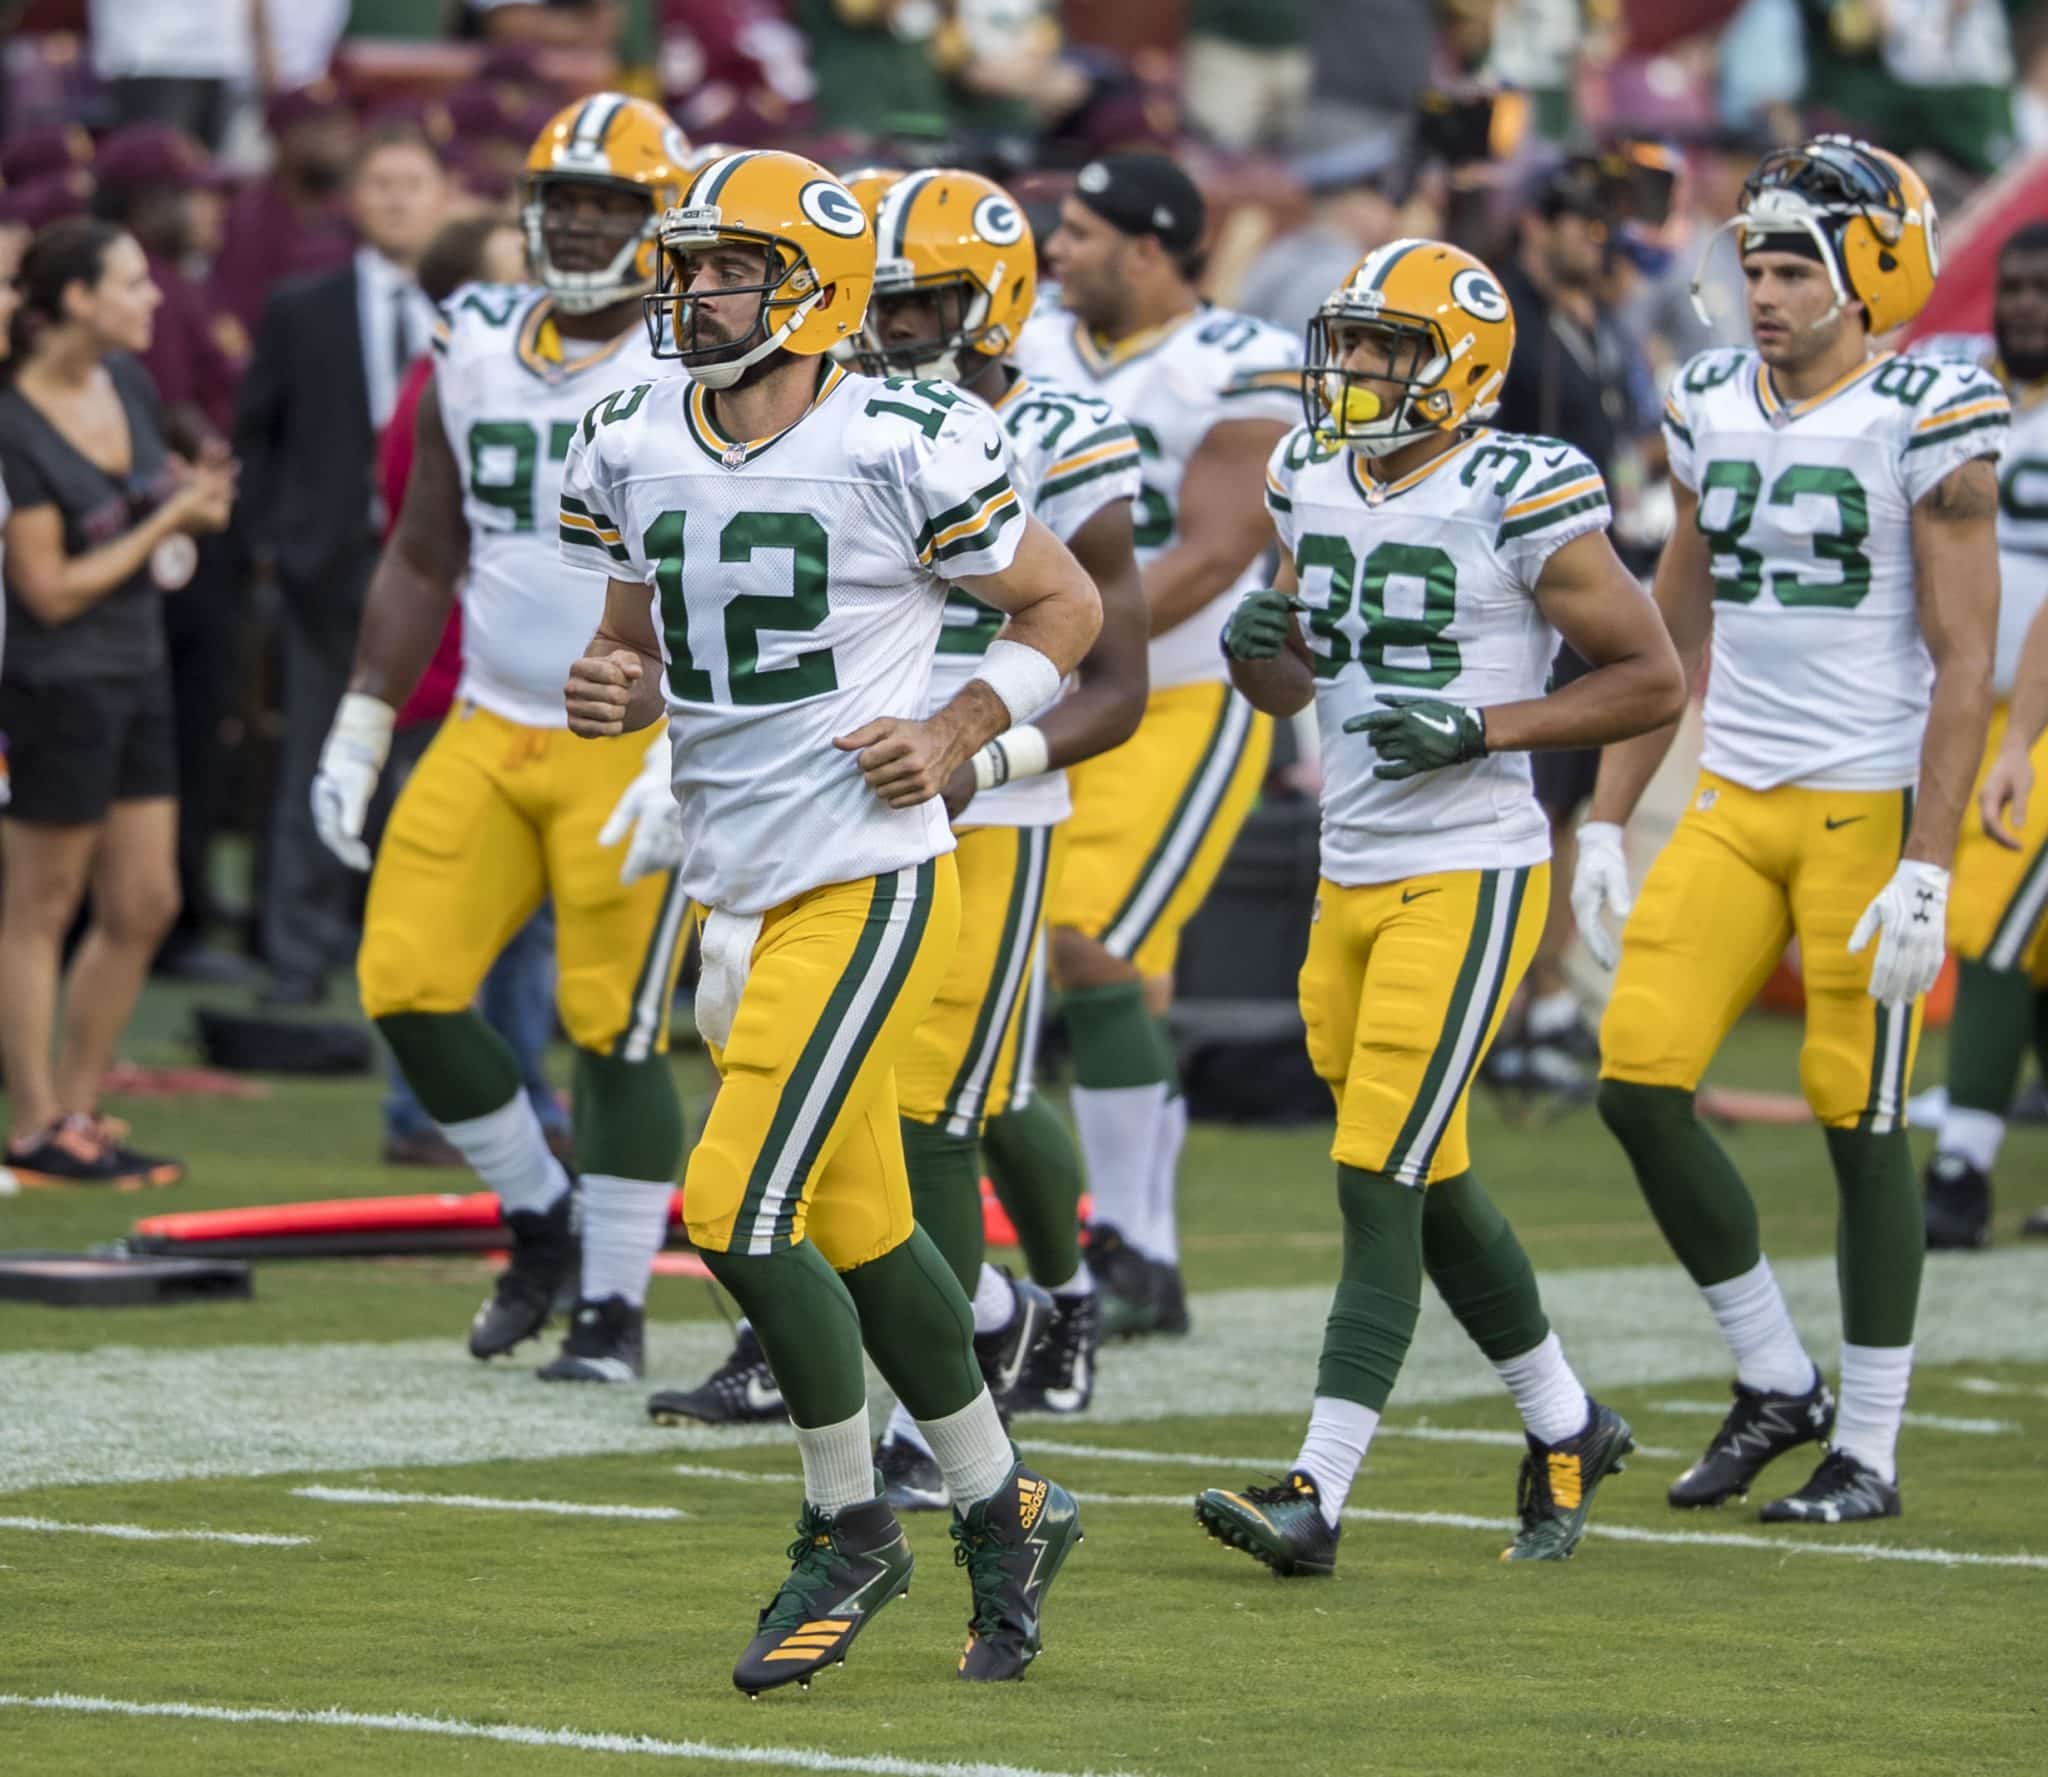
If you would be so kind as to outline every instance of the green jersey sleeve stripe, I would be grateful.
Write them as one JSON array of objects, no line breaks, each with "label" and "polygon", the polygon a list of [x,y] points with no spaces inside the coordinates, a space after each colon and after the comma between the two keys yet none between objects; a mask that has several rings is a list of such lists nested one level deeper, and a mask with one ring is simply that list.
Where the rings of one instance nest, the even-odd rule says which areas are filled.
[{"label": "green jersey sleeve stripe", "polygon": [[1292,501],[1287,497],[1267,489],[1266,501],[1270,510],[1277,513],[1292,513]]},{"label": "green jersey sleeve stripe", "polygon": [[1592,492],[1578,499],[1566,502],[1529,517],[1502,525],[1497,536],[1497,546],[1515,538],[1549,529],[1565,520],[1590,512],[1607,510],[1608,502],[1603,492]]},{"label": "green jersey sleeve stripe", "polygon": [[972,518],[990,500],[1009,488],[1008,474],[1002,474],[960,503],[928,520],[918,533],[915,542],[916,553],[922,555],[934,537],[951,526]]},{"label": "green jersey sleeve stripe", "polygon": [[1024,513],[1021,503],[1014,501],[1005,504],[983,528],[965,537],[956,539],[937,550],[934,555],[934,562],[948,561],[988,548],[1010,522]]},{"label": "green jersey sleeve stripe", "polygon": [[1966,388],[1937,405],[1930,413],[1930,417],[1959,406],[1987,399],[1992,392],[1979,384]]},{"label": "green jersey sleeve stripe", "polygon": [[1905,447],[1909,452],[1949,441],[1978,431],[1989,430],[2007,430],[2010,415],[2000,412],[1945,426],[1914,436]]},{"label": "green jersey sleeve stripe", "polygon": [[1590,472],[1588,462],[1579,460],[1554,473],[1530,488],[1515,492],[1512,503],[1518,504],[1574,482],[1586,480]]},{"label": "green jersey sleeve stripe", "polygon": [[623,546],[605,544],[592,534],[575,530],[565,526],[559,529],[559,538],[564,543],[572,543],[598,553],[606,555],[616,562],[625,563],[629,559]]},{"label": "green jersey sleeve stripe", "polygon": [[1048,482],[1040,488],[1038,498],[1042,501],[1064,494],[1089,482],[1110,474],[1127,473],[1136,468],[1141,460],[1134,452],[1091,465]]},{"label": "green jersey sleeve stripe", "polygon": [[1077,442],[1060,450],[1059,454],[1063,459],[1078,456],[1100,446],[1128,441],[1133,450],[1138,449],[1135,436],[1126,424],[1119,422],[1103,428],[1082,438]]},{"label": "green jersey sleeve stripe", "polygon": [[574,496],[565,493],[561,494],[561,507],[565,511],[609,526],[610,521]]},{"label": "green jersey sleeve stripe", "polygon": [[1685,425],[1667,414],[1663,419],[1662,424],[1667,431],[1680,440],[1689,448],[1694,444],[1693,434]]}]

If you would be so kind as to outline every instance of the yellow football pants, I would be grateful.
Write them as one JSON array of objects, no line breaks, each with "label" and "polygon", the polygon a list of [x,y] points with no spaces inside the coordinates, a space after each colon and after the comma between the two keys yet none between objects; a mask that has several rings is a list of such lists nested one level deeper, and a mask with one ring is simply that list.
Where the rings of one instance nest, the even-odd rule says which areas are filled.
[{"label": "yellow football pants", "polygon": [[1650,872],[1624,932],[1622,960],[1601,1030],[1602,1078],[1694,1090],[1720,1044],[1774,969],[1792,936],[1798,936],[1807,1014],[1799,1068],[1806,1100],[1824,1126],[1885,1132],[1904,1123],[1904,1101],[1919,1029],[1920,1008],[1882,1005],[1867,994],[1876,941],[1856,956],[1846,949],[1855,924],[1895,871],[1910,821],[1911,791],[1847,792],[1784,787],[1761,793],[1702,772],[1692,804]]},{"label": "yellow football pants", "polygon": [[879,1257],[908,1238],[914,1224],[899,1125],[896,1068],[947,970],[960,923],[960,897],[953,857],[948,854],[918,867],[809,891],[765,915],[727,1044],[711,1051],[723,1081],[684,1177],[684,1212],[690,1238],[699,1249],[765,1255],[810,1238],[835,1269],[848,1270]]},{"label": "yellow football pants", "polygon": [[1548,863],[1511,869],[1451,871],[1356,888],[1322,881],[1299,989],[1311,1063],[1333,1092],[1338,1116],[1332,1158],[1362,1170],[1388,1173],[1412,1187],[1459,1175],[1470,1168],[1467,1121],[1470,1086],[1539,943],[1548,912]]},{"label": "yellow football pants", "polygon": [[572,1041],[586,1049],[635,1061],[667,1049],[670,1001],[687,934],[688,904],[670,873],[621,884],[622,847],[599,847],[596,836],[642,765],[652,734],[581,740],[564,730],[525,727],[468,703],[449,715],[401,792],[375,858],[358,967],[360,995],[368,1015],[466,1010],[504,947],[548,896],[555,905],[559,1014]]},{"label": "yellow football pants", "polygon": [[1138,728],[1125,744],[1068,769],[1074,811],[1067,824],[1067,853],[1050,916],[1051,924],[1078,929],[1150,977],[1171,973],[1181,931],[1201,907],[1257,797],[1272,750],[1272,724],[1226,684],[1202,683],[1153,691]]},{"label": "yellow football pants", "polygon": [[1064,838],[1059,827],[980,827],[958,832],[955,858],[960,884],[960,937],[949,968],[897,1071],[901,1113],[923,1124],[941,1124],[954,1136],[977,1137],[985,1120],[1010,1108],[1020,1079],[1027,1076],[1034,1058],[1036,1025],[1027,1023],[1048,895],[1058,876]]},{"label": "yellow football pants", "polygon": [[1958,839],[1948,905],[1949,946],[1964,960],[1982,962],[1995,969],[2026,972],[2037,986],[2048,988],[2048,733],[2039,738],[2031,754],[2036,780],[2018,853],[2007,849],[1985,834],[1975,797],[2003,740],[2009,712],[2002,703],[1993,716],[1984,759]]}]

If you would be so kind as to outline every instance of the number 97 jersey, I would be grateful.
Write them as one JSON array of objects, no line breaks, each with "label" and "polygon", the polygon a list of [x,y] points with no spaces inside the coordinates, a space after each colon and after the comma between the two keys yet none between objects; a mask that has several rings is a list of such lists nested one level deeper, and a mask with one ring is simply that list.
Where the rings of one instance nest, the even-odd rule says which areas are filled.
[{"label": "number 97 jersey", "polygon": [[1267,502],[1301,588],[1323,754],[1322,872],[1342,886],[1382,883],[1443,871],[1521,867],[1549,858],[1548,823],[1534,799],[1528,755],[1500,754],[1393,782],[1373,776],[1380,759],[1367,736],[1343,732],[1344,721],[1374,709],[1388,696],[1426,696],[1479,707],[1542,696],[1557,640],[1533,598],[1544,565],[1559,547],[1610,522],[1609,502],[1601,474],[1581,452],[1558,441],[1480,429],[1406,478],[1386,484],[1369,477],[1354,452],[1324,444],[1302,427],[1282,441],[1267,467]]}]

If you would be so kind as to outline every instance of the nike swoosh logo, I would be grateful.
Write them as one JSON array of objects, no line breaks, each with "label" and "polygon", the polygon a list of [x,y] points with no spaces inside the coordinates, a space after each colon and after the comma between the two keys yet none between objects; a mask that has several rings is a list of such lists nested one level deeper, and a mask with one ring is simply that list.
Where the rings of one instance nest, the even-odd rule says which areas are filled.
[{"label": "nike swoosh logo", "polygon": [[1414,719],[1426,726],[1447,736],[1456,733],[1456,724],[1449,719],[1425,715],[1418,713]]},{"label": "nike swoosh logo", "polygon": [[778,1388],[762,1383],[758,1376],[748,1377],[745,1392],[746,1405],[753,1411],[762,1412],[782,1409],[785,1404]]},{"label": "nike swoosh logo", "polygon": [[1404,890],[1401,897],[1402,904],[1406,905],[1413,901],[1441,892],[1438,888],[1429,888],[1417,891]]},{"label": "nike swoosh logo", "polygon": [[1832,831],[1850,824],[1867,819],[1866,815],[1837,818],[1829,816],[1824,818],[1824,824],[1827,830]]},{"label": "nike swoosh logo", "polygon": [[1562,465],[1571,454],[1568,448],[1544,458],[1545,468],[1556,468]]},{"label": "nike swoosh logo", "polygon": [[985,456],[992,461],[998,459],[1002,453],[1001,441],[997,441],[985,446]]}]

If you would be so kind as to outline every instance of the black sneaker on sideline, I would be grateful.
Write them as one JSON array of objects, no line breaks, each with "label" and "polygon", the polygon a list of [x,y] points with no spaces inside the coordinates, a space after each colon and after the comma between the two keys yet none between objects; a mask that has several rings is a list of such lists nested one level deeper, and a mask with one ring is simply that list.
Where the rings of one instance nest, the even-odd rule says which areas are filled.
[{"label": "black sneaker on sideline", "polygon": [[842,1664],[854,1639],[886,1604],[907,1592],[914,1565],[908,1542],[887,1503],[877,1497],[827,1516],[805,1501],[797,1525],[797,1538],[787,1549],[792,1571],[757,1620],[757,1631],[734,1668],[733,1683],[753,1700],[763,1691],[795,1682],[807,1690],[812,1677],[826,1665]]},{"label": "black sneaker on sideline", "polygon": [[1504,1562],[1570,1560],[1583,1536],[1596,1491],[1605,1477],[1623,1471],[1623,1458],[1635,1447],[1630,1428],[1616,1412],[1590,1399],[1587,1427],[1573,1437],[1547,1446],[1530,1436],[1518,1478],[1517,1503],[1520,1528],[1512,1544],[1500,1554]]},{"label": "black sneaker on sideline", "polygon": [[95,1132],[119,1166],[151,1187],[164,1187],[182,1182],[187,1170],[183,1162],[169,1156],[153,1155],[135,1150],[126,1143],[131,1128],[125,1120],[100,1113],[89,1117]]},{"label": "black sneaker on sideline", "polygon": [[1972,1250],[1988,1245],[1992,1210],[1991,1178],[1960,1155],[1937,1153],[1930,1161],[1924,1176],[1926,1244],[1929,1250]]},{"label": "black sneaker on sideline", "polygon": [[83,1186],[128,1191],[141,1189],[149,1182],[144,1172],[125,1164],[120,1151],[103,1139],[92,1118],[74,1114],[52,1123],[26,1145],[8,1144],[0,1158],[0,1171],[6,1171],[14,1188],[25,1189]]},{"label": "black sneaker on sideline", "polygon": [[773,1421],[787,1418],[782,1394],[751,1325],[742,1324],[729,1358],[702,1383],[689,1390],[659,1390],[647,1399],[648,1414],[657,1424],[676,1425],[688,1420],[712,1424],[736,1424]]},{"label": "black sneaker on sideline", "polygon": [[1081,1295],[1054,1295],[1052,1326],[1029,1360],[1009,1403],[1014,1412],[1076,1415],[1086,1411],[1092,1398],[1096,1353],[1101,1337],[1101,1312],[1098,1294],[1092,1291]]},{"label": "black sneaker on sideline", "polygon": [[972,1599],[969,1634],[957,1668],[960,1678],[981,1683],[1019,1679],[1042,1650],[1042,1601],[1072,1549],[1083,1539],[1077,1504],[1061,1486],[1017,1464],[993,1496],[954,1518],[949,1531],[956,1545],[955,1563],[967,1569]]},{"label": "black sneaker on sideline", "polygon": [[1007,1402],[1017,1385],[1031,1354],[1051,1328],[1054,1310],[1051,1296],[1033,1281],[1013,1277],[1006,1268],[999,1268],[1013,1291],[1013,1306],[1010,1320],[994,1332],[974,1335],[975,1356],[991,1394],[999,1404]]},{"label": "black sneaker on sideline", "polygon": [[1805,1443],[1825,1443],[1833,1428],[1836,1401],[1818,1373],[1812,1389],[1797,1395],[1749,1389],[1738,1381],[1733,1386],[1734,1404],[1702,1457],[1671,1484],[1667,1496],[1670,1505],[1681,1508],[1712,1507],[1731,1499],[1745,1499],[1757,1474],[1775,1458]]},{"label": "black sneaker on sideline", "polygon": [[492,1295],[478,1310],[471,1323],[468,1342],[470,1353],[480,1360],[500,1355],[544,1330],[562,1290],[572,1284],[580,1264],[580,1245],[574,1230],[574,1189],[565,1191],[546,1212],[516,1211],[504,1218],[514,1243],[510,1262],[496,1280]]},{"label": "black sneaker on sideline", "polygon": [[637,1381],[644,1375],[644,1311],[617,1295],[594,1300],[579,1299],[571,1317],[570,1329],[558,1356],[535,1372],[540,1380],[606,1383]]},{"label": "black sneaker on sideline", "polygon": [[1318,1488],[1307,1472],[1296,1469],[1275,1485],[1247,1487],[1240,1492],[1219,1488],[1205,1489],[1194,1502],[1196,1520],[1213,1539],[1244,1551],[1283,1578],[1304,1575],[1326,1576],[1332,1574],[1342,1525],[1331,1527],[1324,1515]]},{"label": "black sneaker on sideline", "polygon": [[874,1463],[886,1503],[896,1512],[934,1511],[946,1508],[951,1503],[939,1465],[932,1454],[906,1437],[886,1435],[875,1451]]},{"label": "black sneaker on sideline", "polygon": [[1901,1516],[1901,1498],[1896,1484],[1883,1481],[1876,1472],[1845,1451],[1830,1450],[1806,1484],[1791,1495],[1767,1504],[1760,1513],[1761,1521],[1838,1524]]}]

